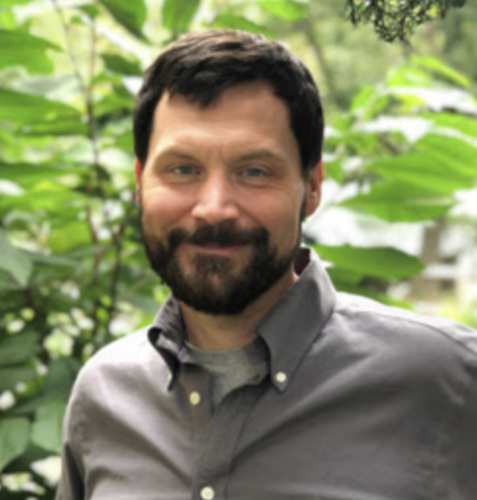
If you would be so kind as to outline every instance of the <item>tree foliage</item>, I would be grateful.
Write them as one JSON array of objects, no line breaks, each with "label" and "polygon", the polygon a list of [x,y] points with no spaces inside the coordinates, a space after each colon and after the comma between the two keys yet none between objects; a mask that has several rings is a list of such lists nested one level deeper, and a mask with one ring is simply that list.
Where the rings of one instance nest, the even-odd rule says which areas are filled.
[{"label": "tree foliage", "polygon": [[347,0],[346,6],[350,20],[355,24],[362,23],[372,23],[376,31],[382,39],[391,42],[396,39],[405,40],[411,35],[415,27],[434,19],[436,16],[445,17],[449,9],[453,7],[463,7],[467,0],[408,0],[404,1],[398,0]]},{"label": "tree foliage", "polygon": [[[56,0],[43,3],[40,11],[28,0],[3,0],[0,9],[0,272],[0,493],[2,500],[53,497],[54,482],[45,471],[51,457],[57,457],[60,445],[60,426],[69,392],[80,367],[99,347],[149,321],[168,292],[149,270],[141,245],[137,210],[134,194],[131,118],[135,93],[145,66],[161,46],[192,27],[235,27],[274,36],[283,32],[294,38],[301,23],[309,21],[309,4],[303,1],[283,0],[218,4],[196,0],[164,0],[160,10],[140,0],[60,3]],[[339,186],[342,194],[323,210],[338,206],[351,213],[392,223],[429,221],[444,217],[456,203],[455,191],[476,187],[476,109],[472,83],[462,74],[434,58],[416,57],[392,71],[382,84],[363,88],[348,106],[330,119],[326,143],[327,183]],[[419,259],[395,248],[335,246],[313,241],[322,257],[331,264],[330,271],[337,287],[390,301],[386,294],[388,285],[410,277],[424,269]],[[418,128],[421,134],[408,134]]]}]

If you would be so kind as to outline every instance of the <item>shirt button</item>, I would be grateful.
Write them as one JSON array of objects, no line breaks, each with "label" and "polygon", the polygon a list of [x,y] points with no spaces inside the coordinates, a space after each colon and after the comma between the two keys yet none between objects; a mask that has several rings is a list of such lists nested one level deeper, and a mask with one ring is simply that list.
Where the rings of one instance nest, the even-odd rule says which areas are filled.
[{"label": "shirt button", "polygon": [[282,384],[286,382],[287,381],[287,377],[286,373],[280,371],[275,374],[275,379],[278,383]]},{"label": "shirt button", "polygon": [[200,492],[200,495],[203,500],[213,500],[215,496],[215,492],[213,488],[209,486],[205,486],[207,487],[203,487]]},{"label": "shirt button", "polygon": [[189,396],[189,400],[191,405],[195,406],[199,405],[201,401],[201,397],[200,394],[196,391],[192,391]]}]

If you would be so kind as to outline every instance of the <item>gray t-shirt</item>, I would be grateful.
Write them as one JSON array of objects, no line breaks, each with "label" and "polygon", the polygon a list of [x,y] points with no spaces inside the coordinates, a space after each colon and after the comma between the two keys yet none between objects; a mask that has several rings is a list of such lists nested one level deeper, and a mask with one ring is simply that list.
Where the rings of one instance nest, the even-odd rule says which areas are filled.
[{"label": "gray t-shirt", "polygon": [[261,338],[257,337],[251,342],[240,348],[228,350],[216,351],[200,349],[186,342],[186,346],[193,361],[200,365],[210,373],[212,382],[211,392],[212,396],[212,403],[214,410],[225,396],[236,388],[244,386],[261,378],[267,373],[269,360],[266,346]]}]

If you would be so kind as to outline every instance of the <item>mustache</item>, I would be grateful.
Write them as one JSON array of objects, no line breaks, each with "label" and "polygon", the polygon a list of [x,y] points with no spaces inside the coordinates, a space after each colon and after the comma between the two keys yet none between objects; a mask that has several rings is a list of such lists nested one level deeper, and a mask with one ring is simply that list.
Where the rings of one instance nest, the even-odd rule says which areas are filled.
[{"label": "mustache", "polygon": [[268,243],[268,233],[265,229],[261,227],[249,229],[239,229],[234,225],[225,221],[217,225],[202,224],[192,231],[189,231],[179,228],[174,229],[169,233],[168,240],[170,250],[177,248],[180,244],[187,243],[198,245],[230,246],[248,244],[254,244],[260,246],[266,246]]}]

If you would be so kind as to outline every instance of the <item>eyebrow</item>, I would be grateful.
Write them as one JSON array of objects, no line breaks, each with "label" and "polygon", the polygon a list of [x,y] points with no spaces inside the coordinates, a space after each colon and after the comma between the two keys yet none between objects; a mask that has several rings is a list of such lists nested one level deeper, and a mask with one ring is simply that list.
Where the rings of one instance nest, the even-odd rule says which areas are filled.
[{"label": "eyebrow", "polygon": [[[285,159],[281,156],[267,149],[257,149],[239,155],[233,158],[233,162],[243,162],[261,160],[270,160],[281,164],[286,165]],[[170,146],[159,152],[155,159],[171,157],[187,160],[197,160],[193,153],[190,153],[176,146]]]},{"label": "eyebrow", "polygon": [[281,164],[286,165],[285,159],[279,155],[274,153],[267,149],[258,149],[242,154],[235,158],[235,161],[242,162],[258,160],[270,160],[275,162],[279,162]]}]

